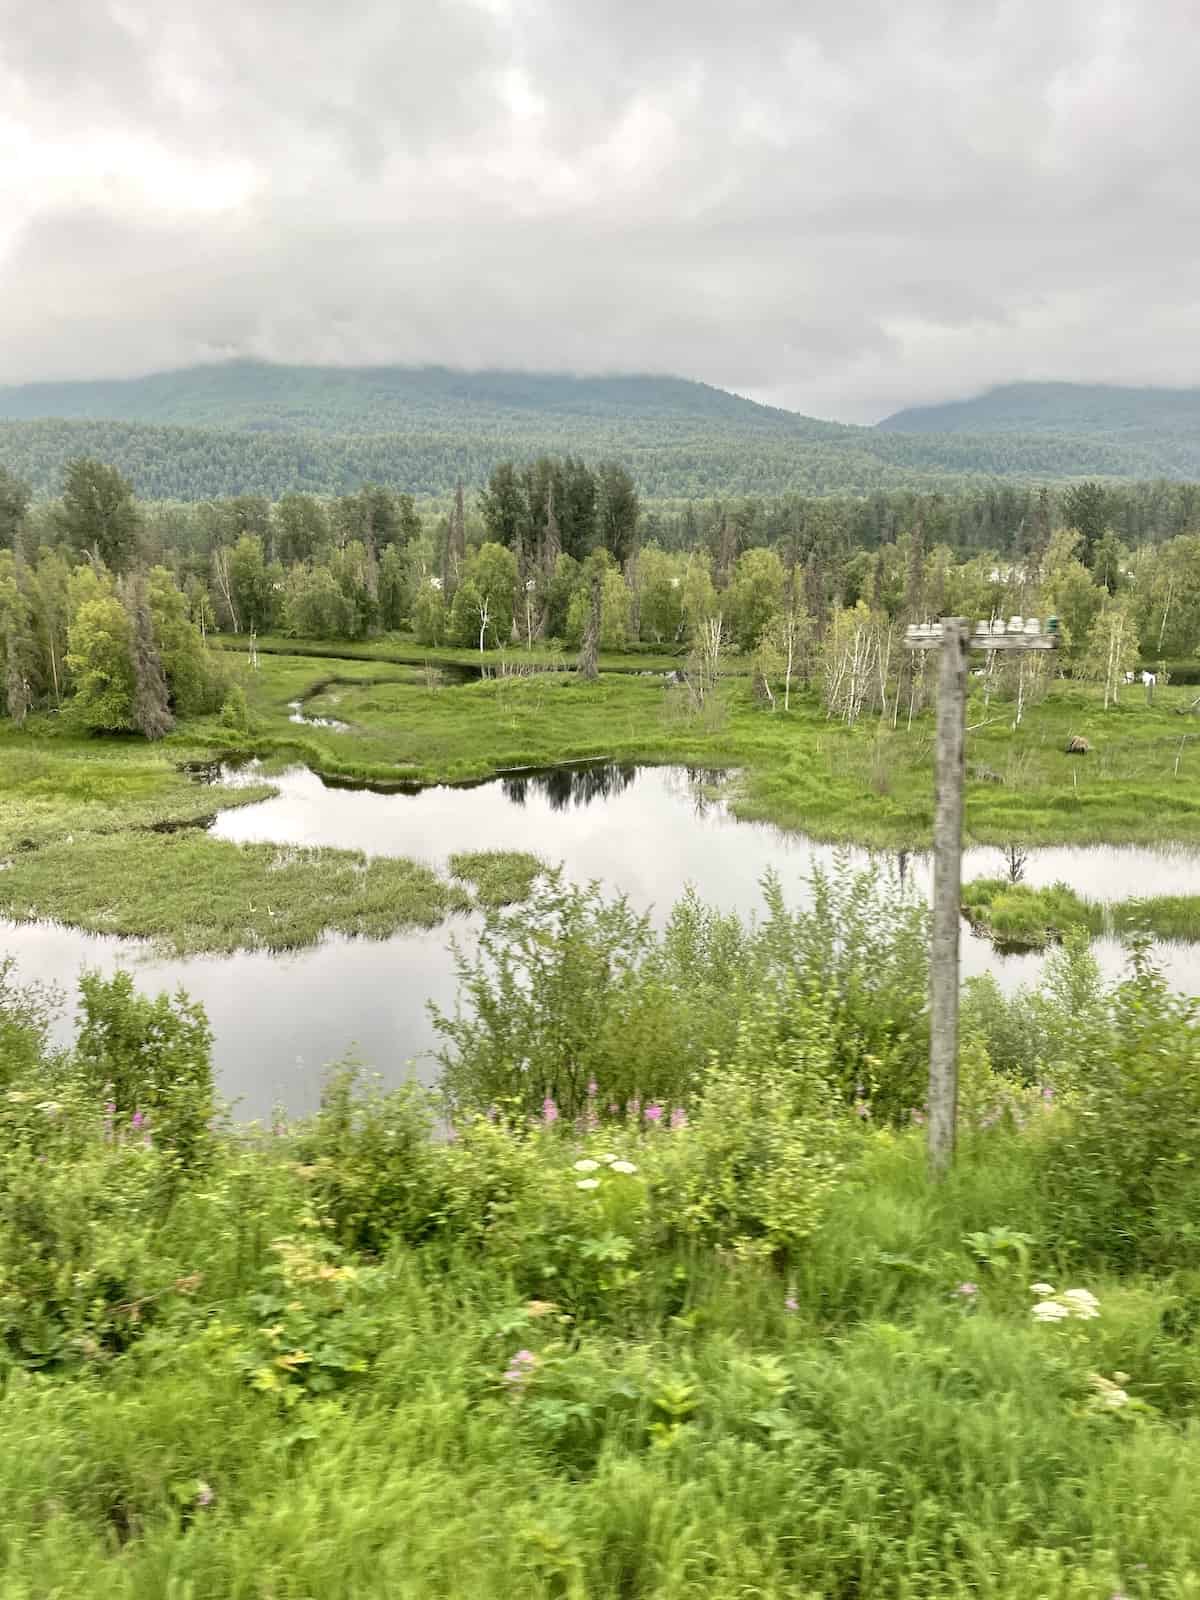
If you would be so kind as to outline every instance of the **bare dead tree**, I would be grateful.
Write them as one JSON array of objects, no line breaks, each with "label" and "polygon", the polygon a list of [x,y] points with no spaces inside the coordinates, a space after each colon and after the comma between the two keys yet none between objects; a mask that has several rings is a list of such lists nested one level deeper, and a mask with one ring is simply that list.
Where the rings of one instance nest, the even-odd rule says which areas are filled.
[{"label": "bare dead tree", "polygon": [[218,546],[213,553],[212,561],[214,577],[220,594],[224,600],[232,623],[234,632],[238,633],[242,631],[240,618],[233,595],[228,550],[226,546]]}]

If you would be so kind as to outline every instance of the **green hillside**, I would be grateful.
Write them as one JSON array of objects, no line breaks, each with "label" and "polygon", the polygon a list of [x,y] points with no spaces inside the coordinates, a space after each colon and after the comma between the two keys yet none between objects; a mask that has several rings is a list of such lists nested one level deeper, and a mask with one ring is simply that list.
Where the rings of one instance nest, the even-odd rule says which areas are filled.
[{"label": "green hillside", "polygon": [[669,424],[705,424],[821,438],[847,431],[842,427],[770,408],[706,384],[678,378],[648,375],[593,377],[507,371],[462,372],[440,367],[303,367],[238,360],[125,380],[47,383],[0,388],[0,418],[7,420],[65,419],[121,421],[272,432],[313,431],[340,434],[454,430],[472,433],[519,430],[523,423],[539,429],[547,419],[585,424],[642,419]]},{"label": "green hillside", "polygon": [[[195,500],[245,492],[277,497],[293,489],[333,495],[372,481],[423,496],[445,495],[459,481],[478,486],[499,461],[553,452],[624,461],[648,499],[853,493],[901,489],[950,491],[997,479],[1041,483],[1087,477],[1134,480],[1200,478],[1200,429],[1186,426],[1185,396],[1200,404],[1200,391],[1083,391],[1066,384],[1024,388],[1115,396],[1144,393],[1172,397],[1171,423],[1118,427],[1112,415],[1089,423],[1060,399],[1058,426],[1000,403],[1001,390],[959,407],[977,431],[949,425],[937,432],[902,422],[926,413],[902,413],[876,428],[846,426],[764,406],[705,384],[659,376],[578,377],[508,372],[459,373],[445,368],[311,368],[235,362],[117,381],[42,384],[0,389],[0,465],[29,483],[40,498],[58,493],[64,464],[76,455],[95,455],[121,468],[144,498]],[[970,410],[994,403],[995,415]]]},{"label": "green hillside", "polygon": [[881,431],[929,434],[1058,432],[1127,441],[1132,437],[1148,440],[1189,440],[1200,451],[1200,388],[1142,388],[1045,382],[1004,385],[964,401],[902,410],[877,424]]}]

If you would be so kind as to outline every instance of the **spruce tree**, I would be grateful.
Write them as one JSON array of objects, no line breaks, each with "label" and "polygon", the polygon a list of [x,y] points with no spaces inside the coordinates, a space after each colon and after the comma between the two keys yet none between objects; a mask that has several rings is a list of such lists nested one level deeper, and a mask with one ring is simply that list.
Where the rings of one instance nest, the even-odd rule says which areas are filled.
[{"label": "spruce tree", "polygon": [[155,634],[145,578],[140,572],[126,580],[122,587],[122,597],[130,622],[130,655],[134,681],[133,722],[147,739],[156,740],[172,730],[174,726],[166,677]]}]

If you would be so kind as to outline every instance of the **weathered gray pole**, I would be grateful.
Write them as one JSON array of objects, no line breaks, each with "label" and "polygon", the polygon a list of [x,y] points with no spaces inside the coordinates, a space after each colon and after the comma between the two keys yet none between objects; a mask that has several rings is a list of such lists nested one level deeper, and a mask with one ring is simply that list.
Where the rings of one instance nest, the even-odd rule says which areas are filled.
[{"label": "weathered gray pole", "polygon": [[961,863],[965,770],[964,762],[966,690],[969,643],[968,625],[962,618],[944,618],[942,628],[937,705],[936,794],[930,983],[930,1059],[927,1122],[928,1157],[932,1175],[943,1176],[953,1160],[956,1135],[959,1001],[959,949],[961,906]]}]

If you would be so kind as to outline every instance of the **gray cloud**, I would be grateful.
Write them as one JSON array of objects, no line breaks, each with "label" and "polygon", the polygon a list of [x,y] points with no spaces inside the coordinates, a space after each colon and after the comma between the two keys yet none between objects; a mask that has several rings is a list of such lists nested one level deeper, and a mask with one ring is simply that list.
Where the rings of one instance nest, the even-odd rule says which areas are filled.
[{"label": "gray cloud", "polygon": [[0,381],[129,373],[241,352],[286,361],[423,361],[586,370],[673,370],[817,414],[866,421],[895,408],[1025,377],[1196,383],[1194,263],[1200,236],[1194,193],[1200,126],[1191,109],[1200,45],[1190,0],[843,0],[835,6],[800,0],[510,0],[258,0],[54,0],[37,10],[0,0]]}]

